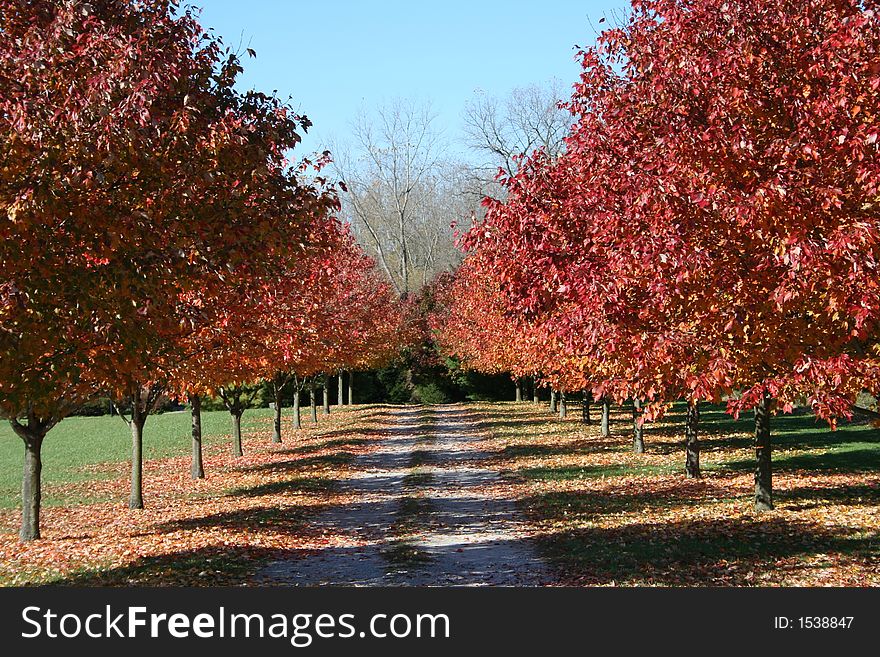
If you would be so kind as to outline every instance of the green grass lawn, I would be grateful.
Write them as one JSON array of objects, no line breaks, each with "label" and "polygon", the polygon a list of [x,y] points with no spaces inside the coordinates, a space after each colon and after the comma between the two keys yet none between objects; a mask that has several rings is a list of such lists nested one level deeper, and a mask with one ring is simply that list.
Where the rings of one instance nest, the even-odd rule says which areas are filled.
[{"label": "green grass lawn", "polygon": [[736,420],[719,405],[702,404],[700,424],[701,464],[705,477],[699,481],[684,479],[684,404],[678,403],[658,422],[645,424],[646,454],[633,455],[631,409],[613,407],[612,436],[600,437],[596,412],[591,426],[580,424],[578,408],[563,422],[550,415],[543,406],[504,404],[501,412],[487,406],[482,424],[499,443],[498,455],[512,484],[523,487],[519,502],[543,532],[539,543],[546,557],[564,572],[567,584],[683,585],[876,585],[880,552],[877,511],[880,500],[880,431],[866,415],[857,413],[851,421],[840,420],[836,431],[804,409],[771,418],[776,511],[758,515],[752,509],[754,454],[754,414],[746,411]]},{"label": "green grass lawn", "polygon": [[[856,413],[851,421],[841,418],[835,431],[825,422],[802,409],[794,414],[781,413],[771,418],[771,433],[774,452],[773,465],[775,471],[805,470],[845,472],[872,472],[880,470],[880,431],[866,418]],[[754,469],[754,457],[747,451],[752,450],[753,412],[743,413],[737,421],[725,413],[723,406],[706,405],[705,411],[701,412],[701,429],[706,450],[722,450],[726,448],[740,448],[746,451],[744,457],[725,461],[721,466],[726,469]],[[684,404],[678,404],[668,420],[684,424]],[[718,435],[736,432],[741,435]]]},{"label": "green grass lawn", "polygon": [[[90,465],[127,462],[130,457],[130,429],[119,417],[99,416],[95,417],[71,417],[64,420],[48,433],[42,449],[43,467],[42,480],[45,488],[52,485],[100,478],[102,473],[83,469]],[[148,418],[144,431],[144,459],[154,459],[187,455],[191,449],[191,416],[189,410],[154,415]],[[20,505],[21,468],[24,449],[22,440],[14,433],[8,422],[4,421],[0,425],[0,508],[14,508]],[[204,446],[209,447],[231,440],[231,416],[225,410],[202,412],[202,422]],[[271,409],[252,409],[245,412],[242,422],[244,430],[264,419],[271,418]],[[57,497],[48,492],[44,497],[44,504],[51,505],[76,502],[70,499]]]},{"label": "green grass lawn", "polygon": [[[836,431],[804,409],[792,414],[781,413],[772,417],[771,428],[774,472],[807,470],[816,472],[865,473],[880,471],[880,430],[866,418],[856,413],[851,421],[840,418]],[[729,457],[703,463],[703,470],[752,470],[755,466],[753,446],[754,417],[751,411],[745,412],[737,419],[726,413],[724,405],[702,404],[699,430],[702,452],[708,456],[717,454]],[[613,464],[595,467],[543,469],[537,468],[522,474],[539,479],[555,479],[672,473],[683,468],[683,461],[669,464],[651,465]],[[646,423],[644,435],[648,449],[652,453],[681,454],[683,448],[677,443],[656,444],[655,430],[683,433],[686,411],[685,403],[677,402],[658,424]],[[577,453],[576,449],[549,448],[540,446],[516,446],[507,449],[511,456],[541,456],[543,452],[565,454]],[[628,435],[631,431],[630,421],[618,421],[611,426],[615,435]],[[602,448],[629,453],[630,443],[622,440],[620,446]]]}]

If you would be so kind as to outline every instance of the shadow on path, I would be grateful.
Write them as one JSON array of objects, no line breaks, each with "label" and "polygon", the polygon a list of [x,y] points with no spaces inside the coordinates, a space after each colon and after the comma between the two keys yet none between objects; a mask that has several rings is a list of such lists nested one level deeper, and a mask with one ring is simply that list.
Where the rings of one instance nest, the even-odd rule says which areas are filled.
[{"label": "shadow on path", "polygon": [[524,527],[517,514],[514,501],[491,496],[491,487],[501,481],[497,472],[480,465],[490,454],[478,448],[482,437],[471,413],[457,406],[434,407],[402,407],[391,412],[389,419],[394,422],[377,451],[356,458],[353,477],[338,483],[342,494],[352,499],[352,503],[330,507],[314,520],[315,529],[342,538],[342,545],[273,561],[256,574],[255,583],[282,585],[429,586],[537,586],[553,579],[529,539],[524,538]]}]

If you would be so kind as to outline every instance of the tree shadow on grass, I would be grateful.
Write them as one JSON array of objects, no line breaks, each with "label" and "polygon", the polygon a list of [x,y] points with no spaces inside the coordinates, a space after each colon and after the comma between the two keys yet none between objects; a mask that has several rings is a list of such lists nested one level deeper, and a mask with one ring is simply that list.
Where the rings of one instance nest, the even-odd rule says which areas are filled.
[{"label": "tree shadow on grass", "polygon": [[[490,440],[506,442],[504,441],[509,441],[516,444],[524,444],[528,445],[532,436],[524,430],[520,432],[514,428],[509,429],[493,430],[489,432],[491,436]],[[569,429],[561,425],[559,425],[554,428],[546,429],[541,430],[540,437],[545,440],[555,437],[562,441],[571,441],[573,436]]]},{"label": "tree shadow on grass", "polygon": [[619,442],[602,439],[597,439],[587,442],[572,443],[567,445],[508,445],[498,453],[498,457],[504,459],[513,459],[523,457],[548,457],[566,455],[584,455],[612,451],[619,452],[630,451],[630,447]]},{"label": "tree shadow on grass", "polygon": [[779,471],[794,470],[831,471],[837,472],[854,473],[874,472],[880,470],[880,449],[869,447],[865,449],[854,449],[844,448],[820,454],[808,454],[788,455],[776,458],[774,464]]},{"label": "tree shadow on grass", "polygon": [[[307,440],[309,444],[278,450],[283,453],[299,453],[321,449],[325,446],[325,443],[330,444],[334,441],[360,440],[365,441],[383,436],[383,431],[375,428],[359,430],[352,428],[344,428],[322,431],[320,425],[314,425],[303,418],[303,430],[292,429],[290,437],[285,438],[283,445],[294,444]],[[308,429],[317,427],[318,431],[314,434],[308,435]],[[379,424],[376,419],[372,418],[370,422]],[[313,443],[311,441],[321,441]]]},{"label": "tree shadow on grass", "polygon": [[843,529],[832,530],[782,518],[769,518],[765,520],[731,519],[684,521],[658,526],[654,524],[636,524],[613,528],[589,528],[561,532],[541,539],[540,544],[545,555],[578,581],[587,584],[650,584],[671,586],[718,585],[752,585],[762,583],[758,576],[769,571],[783,577],[787,567],[797,569],[805,567],[795,562],[788,566],[778,562],[792,558],[839,553],[872,560],[880,557],[880,539],[876,534],[868,537]]},{"label": "tree shadow on grass", "polygon": [[497,431],[505,429],[518,429],[531,426],[535,426],[547,424],[553,418],[543,419],[534,419],[526,417],[522,418],[508,419],[505,415],[505,419],[486,419],[485,417],[477,418],[475,417],[469,418],[471,426],[480,431]]},{"label": "tree shadow on grass", "polygon": [[[662,426],[658,430],[659,436],[664,440],[652,440],[655,436],[650,425],[646,425],[644,436],[646,450],[651,454],[665,455],[681,453],[683,458],[685,447],[685,442],[682,429],[682,435],[678,436],[667,431]],[[733,450],[748,450],[753,447],[754,442],[751,437],[732,437],[718,438],[704,431],[699,437],[700,441],[700,449],[702,453],[709,453]]]},{"label": "tree shadow on grass", "polygon": [[[866,423],[859,420],[852,422],[841,421],[834,432],[809,414],[778,415],[771,420],[772,441],[776,449],[797,449],[808,450],[841,448],[849,444],[880,444],[880,431],[866,427]],[[731,418],[708,422],[703,415],[700,429],[701,447],[704,452],[711,452],[731,450],[747,450],[753,448],[753,423],[751,418],[736,420]],[[666,455],[684,449],[684,420],[674,425],[667,416],[667,421],[657,426],[657,432],[666,438],[679,438],[672,443],[668,440],[649,445],[650,451]],[[646,442],[650,443],[651,425],[647,425]]]},{"label": "tree shadow on grass", "polygon": [[608,464],[606,465],[571,466],[556,466],[524,468],[517,470],[514,474],[533,480],[558,481],[596,478],[666,474],[677,472],[679,467],[671,465],[641,465],[619,464]]},{"label": "tree shadow on grass", "polygon": [[558,491],[539,494],[522,499],[522,504],[543,519],[554,521],[559,520],[592,520],[602,516],[627,512],[636,512],[698,505],[707,503],[706,498],[726,497],[730,495],[729,491],[706,480],[682,480],[667,484],[653,486],[650,490],[642,492],[625,492],[614,489],[610,492],[600,491]]},{"label": "tree shadow on grass", "polygon": [[[363,446],[372,442],[370,438],[358,437],[345,437],[350,432],[342,431],[330,433],[341,437],[334,437],[316,444],[279,450],[279,453],[286,454],[310,454],[325,449]],[[325,434],[324,438],[331,434]]]},{"label": "tree shadow on grass", "polygon": [[261,484],[253,486],[243,487],[227,490],[226,495],[237,497],[257,497],[265,495],[272,495],[299,492],[331,492],[337,489],[339,485],[338,480],[329,478],[309,476],[311,477],[299,477]]},{"label": "tree shadow on grass", "polygon": [[332,466],[347,465],[351,463],[356,459],[355,455],[348,452],[336,452],[336,453],[307,457],[291,460],[271,462],[250,466],[243,466],[235,469],[240,472],[287,472],[307,469],[320,466]]},{"label": "tree shadow on grass", "polygon": [[831,487],[805,486],[783,491],[779,491],[775,494],[778,499],[787,503],[797,509],[806,509],[825,506],[829,503],[852,506],[880,506],[880,486],[866,484],[864,485],[849,485],[842,487]]},{"label": "tree shadow on grass", "polygon": [[249,532],[269,531],[291,533],[301,533],[305,529],[307,520],[327,507],[325,505],[294,507],[265,506],[219,512],[204,516],[180,519],[166,522],[158,525],[158,529],[164,532],[184,530],[222,529],[233,530],[245,530]]},{"label": "tree shadow on grass", "polygon": [[152,587],[171,586],[204,586],[231,585],[247,583],[255,572],[266,562],[274,558],[282,558],[286,555],[293,555],[295,551],[236,546],[212,546],[204,548],[185,550],[154,556],[142,557],[127,565],[105,569],[89,569],[73,573],[52,583],[56,586],[148,586]]},{"label": "tree shadow on grass", "polygon": [[[852,449],[842,448],[816,454],[790,454],[773,456],[773,469],[777,472],[790,472],[808,470],[817,473],[868,473],[880,470],[880,449],[869,447],[862,449]],[[755,463],[753,458],[738,460],[728,461],[720,465],[721,469],[733,471],[746,471],[754,469]]]}]

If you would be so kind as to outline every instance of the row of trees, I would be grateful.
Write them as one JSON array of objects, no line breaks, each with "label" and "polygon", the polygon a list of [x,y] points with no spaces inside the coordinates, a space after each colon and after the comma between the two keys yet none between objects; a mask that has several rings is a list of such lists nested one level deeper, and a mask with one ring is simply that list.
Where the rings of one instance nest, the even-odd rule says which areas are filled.
[{"label": "row of trees", "polygon": [[[240,420],[255,381],[269,379],[279,388],[293,378],[298,389],[322,373],[369,367],[390,357],[404,333],[405,310],[334,214],[339,206],[335,191],[319,173],[325,158],[293,164],[287,158],[310,123],[277,98],[254,91],[242,93],[233,87],[242,67],[239,56],[201,28],[191,11],[172,0],[4,1],[0,2],[0,277],[0,412],[25,443],[21,540],[39,538],[41,446],[48,432],[67,415],[96,395],[109,395],[126,411],[132,439],[131,508],[142,508],[142,442],[145,422],[164,396],[190,399],[194,413],[194,477],[202,474],[198,412],[202,395],[219,393],[234,419],[234,449],[241,454]],[[276,441],[281,438],[278,407]]]},{"label": "row of trees", "polygon": [[[731,413],[755,409],[755,505],[758,510],[772,509],[770,415],[804,403],[823,419],[848,416],[860,390],[878,391],[878,322],[880,318],[879,115],[880,111],[880,16],[874,3],[857,0],[634,0],[630,16],[579,53],[583,71],[568,106],[575,120],[561,153],[537,152],[521,161],[516,173],[501,176],[507,197],[486,202],[486,217],[462,237],[468,255],[456,278],[448,282],[449,311],[435,320],[444,346],[473,367],[536,377],[562,392],[586,389],[603,402],[632,400],[638,427],[682,397],[688,404],[687,473],[699,477],[698,402],[726,400]],[[639,429],[634,447],[643,450]]]}]

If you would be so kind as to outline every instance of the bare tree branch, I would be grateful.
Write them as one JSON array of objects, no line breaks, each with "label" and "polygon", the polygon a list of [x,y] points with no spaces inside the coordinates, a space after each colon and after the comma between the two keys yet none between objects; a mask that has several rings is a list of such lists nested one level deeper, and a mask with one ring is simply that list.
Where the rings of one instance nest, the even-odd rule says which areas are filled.
[{"label": "bare tree branch", "polygon": [[444,146],[434,126],[435,116],[430,106],[399,100],[368,114],[362,110],[353,125],[353,145],[348,148],[334,147],[336,172],[345,182],[348,192],[343,198],[343,209],[364,246],[373,254],[399,294],[409,294],[443,268],[455,265],[458,255],[453,243],[452,223],[458,219],[459,204],[450,197],[450,186],[445,178],[448,166],[444,159]]},{"label": "bare tree branch", "polygon": [[570,94],[556,79],[544,85],[532,85],[515,89],[505,98],[501,99],[478,93],[473,100],[466,105],[463,118],[465,123],[466,143],[472,150],[482,156],[482,161],[473,168],[473,176],[483,195],[502,197],[505,191],[495,180],[499,168],[508,176],[514,175],[518,170],[521,158],[541,149],[552,158],[558,157],[565,149],[564,137],[568,134],[573,119],[570,113],[558,105]]}]

